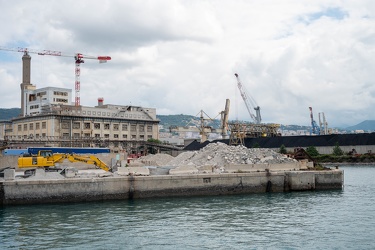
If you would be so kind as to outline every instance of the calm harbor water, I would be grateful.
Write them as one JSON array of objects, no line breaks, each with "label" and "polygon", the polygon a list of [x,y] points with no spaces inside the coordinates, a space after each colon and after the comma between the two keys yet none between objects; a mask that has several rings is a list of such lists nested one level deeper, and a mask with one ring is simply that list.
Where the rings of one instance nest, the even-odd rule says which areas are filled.
[{"label": "calm harbor water", "polygon": [[373,166],[343,166],[345,181],[344,190],[328,191],[279,193],[243,195],[156,199],[65,204],[15,206],[0,207],[0,249],[375,249],[375,165]]}]

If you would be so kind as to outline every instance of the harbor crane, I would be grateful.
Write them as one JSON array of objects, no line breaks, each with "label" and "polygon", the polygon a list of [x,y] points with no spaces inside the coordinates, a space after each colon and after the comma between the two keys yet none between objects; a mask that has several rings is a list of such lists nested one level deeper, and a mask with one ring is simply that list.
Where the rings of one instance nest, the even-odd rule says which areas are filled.
[{"label": "harbor crane", "polygon": [[36,50],[25,48],[12,48],[0,47],[0,50],[19,52],[23,52],[26,56],[29,53],[31,53],[44,56],[45,55],[54,56],[69,57],[73,57],[75,61],[75,106],[80,106],[80,64],[85,62],[84,61],[83,59],[95,59],[99,61],[99,63],[105,63],[109,60],[111,60],[111,56],[90,56],[84,55],[80,53],[77,53],[74,55],[63,54],[63,53],[59,51],[47,50]]},{"label": "harbor crane", "polygon": [[[241,94],[242,98],[244,101],[247,109],[250,115],[250,116],[256,124],[260,124],[261,123],[261,119],[260,108],[256,103],[254,99],[249,95],[247,93],[241,82],[237,73],[235,73],[235,75],[237,79],[237,85]],[[255,116],[251,110],[250,106],[256,111],[256,115]]]},{"label": "harbor crane", "polygon": [[311,124],[312,128],[311,130],[311,134],[321,135],[320,134],[320,128],[317,124],[313,117],[313,114],[312,107],[309,107],[310,112]]}]

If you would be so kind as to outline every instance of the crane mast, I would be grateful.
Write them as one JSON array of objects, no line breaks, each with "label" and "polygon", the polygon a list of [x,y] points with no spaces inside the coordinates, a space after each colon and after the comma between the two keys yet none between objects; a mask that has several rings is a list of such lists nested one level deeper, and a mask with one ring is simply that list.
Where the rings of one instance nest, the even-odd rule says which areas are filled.
[{"label": "crane mast", "polygon": [[311,130],[311,134],[321,135],[320,134],[320,129],[313,117],[313,114],[312,107],[309,107],[310,112],[311,124],[312,128]]},{"label": "crane mast", "polygon": [[[261,119],[260,108],[256,103],[254,99],[250,96],[247,93],[241,82],[237,73],[235,73],[235,75],[237,79],[237,85],[239,89],[241,96],[245,103],[247,109],[250,116],[256,124],[260,124],[261,123]],[[253,114],[250,107],[251,107],[256,111],[256,115]]]},{"label": "crane mast", "polygon": [[59,51],[47,50],[36,50],[25,48],[11,48],[1,47],[0,45],[0,50],[19,52],[27,53],[31,53],[44,56],[45,55],[54,56],[69,57],[73,57],[75,60],[75,106],[80,106],[80,64],[85,62],[84,61],[83,59],[94,59],[99,60],[99,63],[104,63],[111,59],[111,57],[109,56],[96,56],[98,57],[91,56],[87,56],[80,53],[76,53],[75,55],[66,55]]}]

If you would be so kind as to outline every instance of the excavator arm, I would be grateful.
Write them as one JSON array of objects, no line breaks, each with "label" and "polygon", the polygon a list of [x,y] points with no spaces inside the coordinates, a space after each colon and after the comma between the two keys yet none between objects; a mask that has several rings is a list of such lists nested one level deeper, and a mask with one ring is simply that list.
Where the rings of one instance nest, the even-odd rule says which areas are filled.
[{"label": "excavator arm", "polygon": [[82,162],[88,164],[93,164],[98,167],[106,171],[112,172],[111,171],[113,170],[109,167],[102,161],[97,157],[92,155],[88,156],[78,155],[72,154],[70,155],[66,155],[66,158],[71,162]]}]

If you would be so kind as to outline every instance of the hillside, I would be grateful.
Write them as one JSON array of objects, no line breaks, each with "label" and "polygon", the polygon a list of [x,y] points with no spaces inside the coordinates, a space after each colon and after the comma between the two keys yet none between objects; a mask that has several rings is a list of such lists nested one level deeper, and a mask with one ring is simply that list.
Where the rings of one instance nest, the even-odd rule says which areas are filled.
[{"label": "hillside", "polygon": [[11,120],[11,119],[19,116],[21,111],[21,109],[20,108],[16,108],[6,109],[0,108],[0,121],[2,121]]},{"label": "hillside", "polygon": [[346,130],[352,130],[350,131],[358,130],[371,131],[375,131],[375,120],[366,120],[356,125],[352,126],[346,128]]}]

